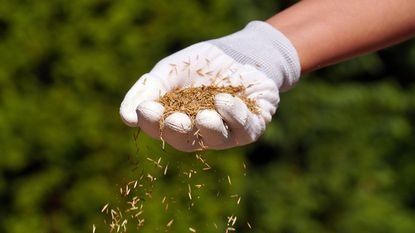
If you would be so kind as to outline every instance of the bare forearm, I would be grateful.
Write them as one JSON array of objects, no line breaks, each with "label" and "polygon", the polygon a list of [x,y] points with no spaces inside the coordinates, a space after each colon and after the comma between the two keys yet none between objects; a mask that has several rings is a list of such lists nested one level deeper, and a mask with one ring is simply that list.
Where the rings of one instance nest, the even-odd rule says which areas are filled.
[{"label": "bare forearm", "polygon": [[298,3],[267,20],[267,22],[280,30],[291,40],[299,55],[303,73],[364,53],[380,49],[399,42],[415,35],[415,0],[304,0]]}]

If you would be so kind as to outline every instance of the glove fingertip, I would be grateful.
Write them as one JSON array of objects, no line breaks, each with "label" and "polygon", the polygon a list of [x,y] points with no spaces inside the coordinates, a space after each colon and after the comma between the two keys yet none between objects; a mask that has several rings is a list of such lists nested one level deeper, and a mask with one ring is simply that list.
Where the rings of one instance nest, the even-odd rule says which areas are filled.
[{"label": "glove fingertip", "polygon": [[164,107],[159,102],[153,101],[146,101],[137,106],[136,113],[138,117],[138,121],[145,119],[145,120],[153,123],[155,122],[159,122],[164,112]]},{"label": "glove fingertip", "polygon": [[191,131],[192,129],[192,122],[188,115],[184,113],[179,112],[175,112],[170,115],[165,119],[164,126],[165,127],[171,130],[181,134],[185,134]]},{"label": "glove fingertip", "polygon": [[156,139],[160,137],[160,120],[162,117],[164,112],[164,108],[160,103],[153,101],[145,101],[138,106],[136,110],[137,120],[137,126],[141,128],[141,129],[152,137]]},{"label": "glove fingertip", "polygon": [[219,113],[224,119],[228,124],[234,127],[243,127],[248,117],[248,113],[249,111],[245,103],[239,98],[226,93],[221,93],[216,95],[214,99],[215,101],[215,105]]},{"label": "glove fingertip", "polygon": [[137,125],[137,115],[135,111],[130,111],[126,108],[122,106],[120,108],[120,116],[122,120],[127,126],[132,127],[136,127]]},{"label": "glove fingertip", "polygon": [[164,126],[162,129],[162,136],[165,141],[173,147],[181,151],[187,152],[191,152],[200,149],[200,145],[197,143],[197,139],[194,133],[193,129],[193,125],[191,120],[189,116],[184,113],[179,112],[175,112],[170,115],[164,120]]},{"label": "glove fingertip", "polygon": [[229,138],[229,134],[228,130],[225,126],[223,121],[219,113],[213,110],[201,110],[196,116],[196,126],[199,131],[200,136],[202,137],[207,146],[212,147],[216,147],[221,145],[227,143]]}]

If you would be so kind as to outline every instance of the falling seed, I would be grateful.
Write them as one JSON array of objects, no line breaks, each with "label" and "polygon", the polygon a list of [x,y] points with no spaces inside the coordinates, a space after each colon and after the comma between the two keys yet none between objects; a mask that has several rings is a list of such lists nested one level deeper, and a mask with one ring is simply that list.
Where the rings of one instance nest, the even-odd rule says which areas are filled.
[{"label": "falling seed", "polygon": [[169,162],[165,167],[164,169],[164,173],[162,174],[166,175],[167,173],[168,168],[169,164]]},{"label": "falling seed", "polygon": [[127,229],[126,230],[126,225],[128,221],[127,220],[126,218],[121,225],[123,228],[125,233]]},{"label": "falling seed", "polygon": [[147,160],[152,162],[155,166],[159,168],[163,168],[160,163],[161,161],[161,156],[158,161],[156,161],[148,157],[147,156]]},{"label": "falling seed", "polygon": [[[126,199],[127,208],[121,210],[118,208],[111,209],[108,203],[100,210],[107,213],[111,210],[111,221],[106,227],[111,228],[111,232],[127,232],[127,225],[131,225],[132,219],[138,228],[144,227],[144,211],[143,202],[152,198],[153,191],[157,184],[154,181],[161,178],[158,175],[145,172],[144,168],[141,168],[140,178],[130,181],[124,186],[120,187],[120,194]],[[196,170],[190,169],[183,173],[186,178],[195,180],[195,178],[199,178],[196,174],[202,170],[209,170],[213,168],[207,163],[207,159],[196,153],[196,163],[201,163]],[[192,186],[194,185],[193,189],[202,189],[205,185],[201,183],[192,185],[188,179],[188,194],[190,201],[188,206],[189,210],[195,205],[194,200],[198,200],[200,197],[199,192],[192,192]],[[169,167],[168,161],[164,161],[163,157],[159,157],[158,159],[147,158],[147,160],[153,163],[157,167],[162,169],[165,176],[166,175]],[[235,231],[234,225],[236,225],[237,217],[232,215],[228,220],[227,228],[225,228],[226,232],[231,232]],[[167,214],[169,206],[169,201],[175,203],[174,199],[163,196],[161,202],[160,211],[163,207]],[[241,195],[235,194],[230,196],[235,199],[238,206],[241,200]],[[166,223],[166,231],[171,230],[170,228],[174,222],[173,218]],[[194,134],[196,139],[195,142],[201,138],[200,131],[197,130]],[[227,179],[229,184],[232,185],[231,177],[228,174]],[[190,232],[196,232],[196,228],[189,227]],[[132,198],[129,195],[133,196],[137,191],[141,194]],[[198,141],[201,147],[204,147],[204,141]],[[208,75],[201,69],[198,71],[205,75]],[[219,226],[214,222],[213,224],[217,230]],[[217,197],[220,197],[220,191],[217,191]],[[244,170],[246,168],[245,162],[243,163]],[[248,227],[251,229],[251,225],[247,222]],[[149,178],[149,182],[144,181]],[[95,229],[93,229],[93,233],[95,233]],[[140,196],[144,194],[146,196]],[[127,224],[127,219],[129,220]]]},{"label": "falling seed", "polygon": [[252,229],[251,225],[248,221],[247,223],[248,227],[251,229]]},{"label": "falling seed", "polygon": [[139,211],[138,213],[133,216],[137,217],[143,213],[143,211]]},{"label": "falling seed", "polygon": [[199,134],[200,130],[201,129],[197,129],[193,135],[195,136]]},{"label": "falling seed", "polygon": [[92,232],[95,233],[96,229],[96,227],[94,223],[92,227]]},{"label": "falling seed", "polygon": [[207,170],[211,169],[210,165],[198,154],[196,154],[196,159],[199,160],[205,167],[201,170]]},{"label": "falling seed", "polygon": [[[165,148],[165,141],[161,135],[160,137],[161,142],[162,140],[162,149],[164,152]],[[160,121],[160,125],[162,125],[162,121]]]},{"label": "falling seed", "polygon": [[236,222],[237,218],[237,216],[233,216],[235,217],[232,219],[231,225],[234,226]]},{"label": "falling seed", "polygon": [[123,217],[122,213],[118,207],[117,208],[120,218],[124,218]]},{"label": "falling seed", "polygon": [[128,181],[127,186],[128,186],[134,183],[136,181],[134,180],[129,182]]},{"label": "falling seed", "polygon": [[150,180],[152,183],[155,179],[151,174],[147,174],[147,176]]},{"label": "falling seed", "polygon": [[192,200],[191,189],[190,184],[188,184],[188,195],[190,200]]},{"label": "falling seed", "polygon": [[138,219],[138,223],[137,226],[142,227],[144,225],[145,219]]},{"label": "falling seed", "polygon": [[237,216],[232,216],[234,215],[227,217],[228,219],[227,225],[230,226],[228,225],[234,226],[235,223],[237,219]]},{"label": "falling seed", "polygon": [[151,192],[146,192],[145,195],[149,197],[151,200],[152,196]]},{"label": "falling seed", "polygon": [[169,227],[173,224],[174,220],[175,219],[171,219],[167,224],[166,226]]},{"label": "falling seed", "polygon": [[114,219],[115,217],[116,214],[117,216],[117,212],[115,210],[111,209],[111,218]]},{"label": "falling seed", "polygon": [[232,227],[228,227],[228,229],[227,227],[225,233],[227,233],[231,231],[235,231],[236,229]]},{"label": "falling seed", "polygon": [[208,149],[208,148],[204,143],[202,139],[199,139],[198,144],[199,142],[200,150],[204,150]]},{"label": "falling seed", "polygon": [[102,208],[101,212],[104,212],[106,209],[107,211],[107,209],[109,205],[109,203],[108,203]]}]

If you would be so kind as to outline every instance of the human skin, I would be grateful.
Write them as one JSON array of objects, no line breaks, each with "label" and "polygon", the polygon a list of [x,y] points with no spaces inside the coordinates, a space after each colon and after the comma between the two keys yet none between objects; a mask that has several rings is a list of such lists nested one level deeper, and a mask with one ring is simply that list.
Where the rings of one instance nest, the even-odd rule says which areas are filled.
[{"label": "human skin", "polygon": [[362,54],[373,51],[398,43],[415,35],[415,0],[303,0],[270,18],[266,22],[270,24],[282,32],[293,44],[296,49],[300,59],[302,74]]}]

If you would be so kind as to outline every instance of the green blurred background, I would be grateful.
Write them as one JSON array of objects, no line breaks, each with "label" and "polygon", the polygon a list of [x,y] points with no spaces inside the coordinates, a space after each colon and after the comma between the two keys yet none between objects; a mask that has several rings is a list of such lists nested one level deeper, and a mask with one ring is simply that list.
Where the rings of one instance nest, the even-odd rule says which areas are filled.
[{"label": "green blurred background", "polygon": [[[184,198],[175,202],[175,208],[167,212],[155,202],[146,206],[146,228],[141,232],[164,232],[169,219],[176,218],[170,232],[189,232],[188,226],[202,232],[224,232],[227,215],[238,214],[238,232],[320,233],[339,232],[359,232],[415,233],[415,41],[409,41],[377,53],[368,55],[306,75],[295,89],[282,95],[278,113],[259,142],[237,149],[202,154],[215,169],[207,173],[200,172],[192,181],[207,184],[195,206],[190,208],[187,198],[187,181],[182,172],[198,166],[193,154],[183,154],[170,149],[161,151],[160,143],[140,134],[136,145],[133,134],[138,132],[123,125],[118,114],[119,105],[125,93],[141,74],[145,73],[159,60],[175,51],[197,42],[232,33],[254,19],[264,19],[293,3],[289,1],[219,0],[179,0],[175,1],[149,0],[113,1],[109,0],[1,1],[0,13],[0,232],[15,233],[92,232],[92,224],[97,225],[97,232],[109,232],[100,210],[106,202],[119,206],[124,202],[117,192],[123,184],[137,177],[139,169],[154,170],[150,163],[144,162],[146,157],[161,158],[164,164],[170,163],[170,176],[161,176],[154,194],[154,201],[165,195]],[[238,206],[229,196],[235,193],[243,197]],[[227,175],[232,176],[232,185],[227,184]],[[248,166],[246,176],[242,166],[243,162]],[[251,223],[253,230],[247,228],[246,220]],[[133,226],[127,231],[137,232]],[[140,168],[134,169],[136,161]],[[219,231],[212,226],[217,223]]]}]

